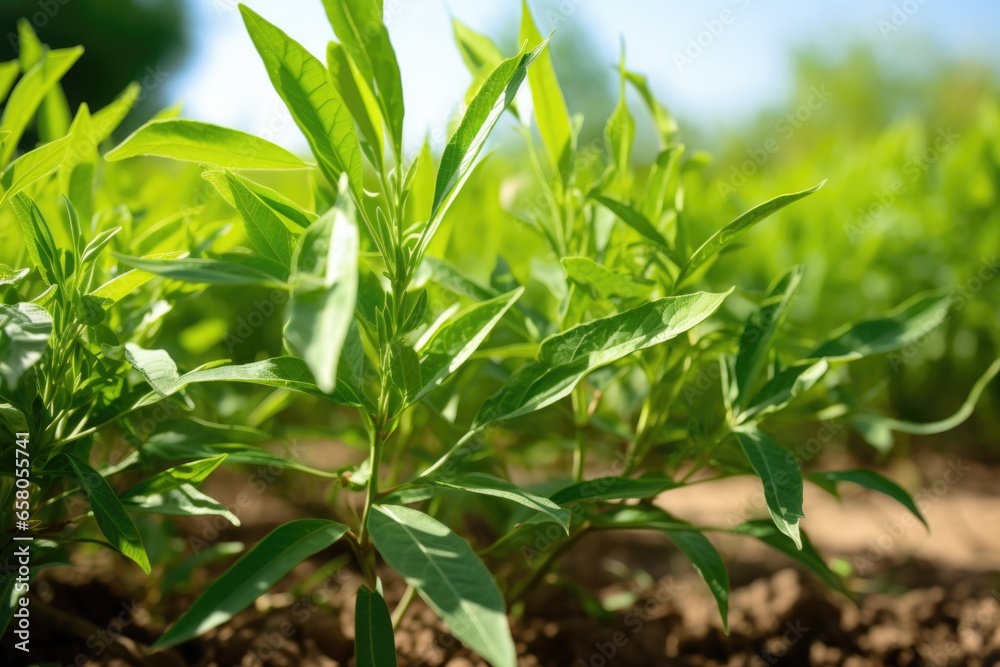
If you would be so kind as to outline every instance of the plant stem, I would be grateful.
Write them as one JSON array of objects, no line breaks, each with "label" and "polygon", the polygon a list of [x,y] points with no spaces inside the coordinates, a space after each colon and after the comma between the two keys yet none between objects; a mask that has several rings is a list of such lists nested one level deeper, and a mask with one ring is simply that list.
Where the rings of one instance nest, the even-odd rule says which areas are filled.
[{"label": "plant stem", "polygon": [[415,596],[416,590],[412,585],[408,585],[399,603],[398,603],[391,616],[391,622],[393,630],[397,629],[399,624],[413,600]]},{"label": "plant stem", "polygon": [[585,430],[589,422],[589,417],[585,389],[581,381],[574,389],[572,396],[576,443],[573,465],[573,477],[575,482],[583,481],[585,470],[586,443]]}]

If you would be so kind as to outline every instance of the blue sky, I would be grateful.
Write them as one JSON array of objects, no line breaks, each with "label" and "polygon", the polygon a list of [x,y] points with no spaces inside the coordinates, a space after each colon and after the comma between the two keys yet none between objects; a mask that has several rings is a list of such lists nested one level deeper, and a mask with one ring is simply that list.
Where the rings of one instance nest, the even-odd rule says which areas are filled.
[{"label": "blue sky", "polygon": [[[905,54],[930,40],[951,56],[975,56],[1000,66],[1000,2],[985,0],[843,0],[835,3],[768,0],[712,0],[694,3],[680,0],[530,0],[543,33],[556,28],[555,41],[561,38],[558,24],[565,19],[586,27],[597,59],[615,63],[621,37],[627,41],[629,68],[647,73],[656,94],[681,115],[728,125],[750,115],[766,102],[788,95],[794,50],[813,45],[834,51],[838,45],[859,41],[875,44],[883,53],[905,63]],[[302,150],[306,146],[271,88],[241,21],[235,0],[190,0],[194,50],[183,71],[173,77],[169,97],[182,103],[184,116],[258,133],[291,148]],[[461,103],[470,80],[451,38],[450,15],[478,30],[513,44],[519,9],[519,0],[384,0],[390,34],[400,61],[407,107],[406,142],[412,148],[420,144],[429,128],[441,128]],[[319,0],[245,0],[248,5],[279,26],[321,58],[332,35]]]}]

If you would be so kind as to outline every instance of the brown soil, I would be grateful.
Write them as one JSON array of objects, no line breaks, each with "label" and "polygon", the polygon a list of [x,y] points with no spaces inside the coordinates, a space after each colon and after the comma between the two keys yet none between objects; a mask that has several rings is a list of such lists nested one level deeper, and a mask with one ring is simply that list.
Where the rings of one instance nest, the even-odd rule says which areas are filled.
[{"label": "brown soil", "polygon": [[[850,490],[840,504],[822,492],[806,492],[805,526],[823,557],[842,559],[866,576],[850,580],[859,593],[857,603],[827,590],[789,560],[748,539],[725,538],[716,541],[731,571],[730,634],[724,635],[713,598],[681,554],[672,549],[663,536],[641,531],[588,536],[562,559],[560,571],[568,576],[536,589],[513,626],[521,665],[572,667],[624,665],[740,666],[761,665],[896,665],[938,667],[1000,665],[1000,496],[996,469],[959,463],[960,476],[946,475],[957,462],[932,458],[918,466],[900,465],[888,473],[912,490],[926,489],[923,506],[934,532],[902,522],[903,510],[893,502],[863,490]],[[140,665],[145,648],[163,631],[148,611],[170,618],[184,611],[198,591],[159,598],[159,591],[144,589],[140,578],[131,579],[116,556],[104,554],[44,574],[33,602],[32,661],[63,665]],[[315,572],[322,559],[303,565],[253,608],[195,642],[145,658],[147,664],[216,666],[295,665],[324,667],[352,665],[353,597],[361,577],[345,567],[304,592],[291,588]],[[413,603],[396,636],[400,665],[483,666],[456,642],[420,601]],[[695,522],[755,514],[753,480],[738,479],[672,491],[657,500],[666,508]],[[264,498],[240,529],[223,536],[251,543],[280,521],[296,516],[296,508],[276,498]],[[391,607],[403,592],[403,583],[386,572],[386,595]],[[8,665],[29,664],[13,652],[10,634],[2,640]],[[569,589],[573,580],[594,594],[589,599]]]}]

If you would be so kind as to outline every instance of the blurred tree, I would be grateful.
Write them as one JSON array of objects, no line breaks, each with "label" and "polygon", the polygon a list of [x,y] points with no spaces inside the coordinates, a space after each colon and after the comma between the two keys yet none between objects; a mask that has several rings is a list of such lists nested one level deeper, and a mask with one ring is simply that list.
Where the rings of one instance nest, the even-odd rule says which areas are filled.
[{"label": "blurred tree", "polygon": [[[107,104],[132,80],[143,86],[139,106],[120,130],[128,132],[162,106],[166,84],[179,68],[187,45],[184,29],[186,3],[175,0],[3,0],[0,4],[0,62],[17,58],[18,20],[23,18],[28,21],[44,43],[54,49],[82,44],[86,52],[62,81],[71,110],[86,101],[93,110]],[[25,143],[34,143],[36,136],[25,137]]]}]

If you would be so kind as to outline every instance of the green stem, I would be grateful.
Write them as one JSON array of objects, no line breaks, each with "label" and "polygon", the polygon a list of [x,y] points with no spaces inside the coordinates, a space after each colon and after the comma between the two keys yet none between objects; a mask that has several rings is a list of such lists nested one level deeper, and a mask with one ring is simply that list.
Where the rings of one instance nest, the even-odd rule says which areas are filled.
[{"label": "green stem", "polygon": [[576,446],[574,453],[573,470],[573,478],[575,482],[583,481],[585,470],[586,442],[586,428],[589,422],[589,416],[587,410],[586,390],[581,381],[574,389],[572,396],[574,415]]},{"label": "green stem", "polygon": [[393,630],[397,629],[402,619],[414,598],[416,590],[412,585],[408,585],[403,596],[391,615],[391,622]]}]

